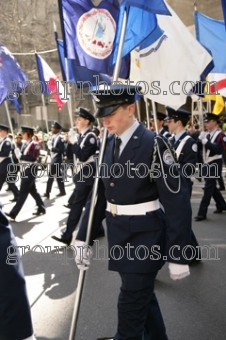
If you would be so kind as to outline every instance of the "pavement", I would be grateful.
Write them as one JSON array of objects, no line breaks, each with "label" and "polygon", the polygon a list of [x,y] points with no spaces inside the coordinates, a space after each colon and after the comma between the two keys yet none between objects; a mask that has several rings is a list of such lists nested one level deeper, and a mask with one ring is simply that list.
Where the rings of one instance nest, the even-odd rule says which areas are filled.
[{"label": "pavement", "polygon": [[[67,196],[56,198],[58,191],[57,185],[55,180],[50,199],[45,199],[48,214],[36,217],[31,214],[36,210],[35,203],[31,196],[27,200],[15,222],[11,221],[12,227],[21,251],[33,321],[34,330],[37,340],[68,340],[79,272],[74,262],[72,249],[67,249],[50,237],[56,235],[64,227],[68,216],[69,210],[63,207],[73,190],[73,183],[69,179],[66,188]],[[193,229],[200,245],[207,246],[206,257],[203,250],[203,255],[206,259],[190,267],[190,276],[178,281],[171,281],[166,264],[158,274],[155,289],[165,323],[169,340],[226,340],[226,213],[214,214],[215,206],[213,199],[208,211],[207,221],[195,222],[193,218]],[[117,298],[119,293],[120,281],[117,273],[107,271],[107,260],[93,260],[90,268],[86,275],[75,340],[94,340],[100,337],[109,337],[115,335],[117,324]],[[203,193],[202,188],[204,184],[194,179],[192,199],[193,217],[196,216],[201,198]],[[13,197],[11,193],[5,191],[5,185],[1,192],[1,201],[3,205],[3,211],[8,212],[14,205],[8,201]],[[47,177],[45,176],[37,180],[38,190],[42,195],[45,191]],[[106,237],[101,237],[99,241],[99,247],[107,245]],[[100,250],[100,257],[104,257],[104,246]],[[222,191],[223,196],[226,200],[226,191]]]}]

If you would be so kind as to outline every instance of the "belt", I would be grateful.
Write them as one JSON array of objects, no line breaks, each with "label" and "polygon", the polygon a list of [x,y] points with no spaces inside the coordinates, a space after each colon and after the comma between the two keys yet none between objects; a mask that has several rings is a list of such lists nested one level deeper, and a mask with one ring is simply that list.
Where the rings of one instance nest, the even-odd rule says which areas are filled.
[{"label": "belt", "polygon": [[132,215],[130,216],[139,215],[146,215],[147,212],[158,210],[160,207],[159,201],[158,199],[156,200],[138,204],[128,205],[116,205],[109,202],[107,202],[107,205],[106,210],[114,215]]},{"label": "belt", "polygon": [[20,160],[20,162],[18,163],[25,164],[29,164],[30,165],[38,163],[36,162],[38,161],[31,162],[33,161],[28,161]]}]

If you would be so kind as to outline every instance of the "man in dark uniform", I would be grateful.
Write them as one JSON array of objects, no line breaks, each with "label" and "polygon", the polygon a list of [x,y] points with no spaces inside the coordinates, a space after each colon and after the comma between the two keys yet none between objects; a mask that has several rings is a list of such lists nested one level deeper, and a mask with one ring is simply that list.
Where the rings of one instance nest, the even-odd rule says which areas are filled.
[{"label": "man in dark uniform", "polygon": [[[6,182],[7,182],[10,190],[14,193],[14,197],[11,201],[13,202],[17,200],[19,190],[15,184],[16,178],[16,171],[15,173],[16,167],[12,159],[12,143],[10,139],[8,137],[9,130],[9,126],[1,124],[0,127],[0,192],[5,181]],[[11,176],[8,175],[10,174]]]},{"label": "man in dark uniform", "polygon": [[206,113],[205,125],[207,132],[202,132],[199,136],[200,141],[205,147],[206,153],[204,161],[204,165],[202,168],[202,175],[205,180],[204,194],[200,204],[198,214],[195,218],[196,221],[201,221],[206,219],[207,212],[212,196],[216,203],[216,209],[213,213],[222,213],[226,208],[226,203],[219,189],[217,188],[216,183],[217,178],[220,176],[222,169],[222,155],[224,148],[226,145],[226,139],[225,134],[218,130],[218,121],[219,117],[217,115],[210,113]]},{"label": "man in dark uniform", "polygon": [[0,205],[0,283],[0,339],[3,340],[35,340],[33,333],[32,323],[29,303],[27,295],[26,288],[22,264],[14,235],[6,217],[3,213]]},{"label": "man in dark uniform", "polygon": [[20,163],[21,167],[21,182],[20,189],[18,197],[17,202],[10,212],[5,214],[14,220],[22,208],[29,194],[34,198],[38,207],[37,211],[32,214],[37,216],[46,213],[45,205],[44,204],[39,193],[38,193],[35,182],[37,173],[37,162],[39,155],[39,151],[40,149],[38,144],[32,139],[34,132],[34,128],[27,126],[21,126],[22,134],[24,140],[26,141],[20,151],[19,148],[15,148],[15,153]]},{"label": "man in dark uniform", "polygon": [[80,219],[82,212],[83,208],[85,205],[88,197],[93,185],[95,170],[94,156],[97,148],[97,143],[95,134],[91,131],[89,127],[91,123],[95,121],[93,115],[83,108],[80,108],[79,112],[76,116],[76,126],[80,134],[78,140],[74,131],[71,130],[69,133],[69,140],[72,145],[72,151],[76,158],[76,164],[75,165],[76,169],[74,178],[75,186],[73,197],[73,201],[72,205],[67,222],[67,228],[63,232],[60,237],[52,236],[55,240],[69,245],[72,239],[72,235]]},{"label": "man in dark uniform", "polygon": [[197,144],[195,140],[186,132],[185,128],[189,120],[191,114],[187,111],[182,109],[177,110],[177,111],[169,107],[166,107],[168,115],[165,119],[168,123],[170,133],[174,134],[170,141],[176,153],[178,162],[179,163],[187,182],[189,190],[191,197],[192,189],[192,185],[191,176],[195,173],[195,169],[197,161]]},{"label": "man in dark uniform", "polygon": [[[161,340],[167,340],[166,332],[161,312],[154,291],[154,284],[157,273],[167,258],[169,262],[170,275],[172,279],[178,279],[189,275],[188,261],[181,253],[184,246],[190,244],[191,236],[191,209],[189,193],[183,176],[180,177],[181,185],[175,177],[169,176],[169,167],[174,161],[169,149],[164,148],[164,142],[161,137],[148,130],[135,119],[135,99],[136,87],[118,86],[112,86],[106,96],[106,88],[95,93],[97,109],[96,118],[103,118],[103,123],[110,134],[107,140],[103,162],[108,167],[109,177],[101,171],[97,202],[94,213],[92,231],[95,235],[95,230],[100,224],[103,213],[106,207],[106,219],[108,231],[109,255],[109,269],[118,272],[121,277],[122,284],[118,302],[118,328],[114,340],[144,339]],[[83,223],[78,232],[75,247],[86,249],[84,228],[87,228]],[[86,257],[77,256],[80,252],[76,253],[76,262],[80,270],[86,270],[89,264]],[[164,207],[167,218],[167,233],[164,214],[159,205],[159,198]],[[150,173],[148,169],[158,169],[160,176],[154,171]],[[170,255],[170,250],[175,249],[174,256]],[[167,170],[167,182],[164,174]],[[154,247],[159,253],[154,253]]]},{"label": "man in dark uniform", "polygon": [[[156,114],[157,118],[158,128],[158,133],[168,139],[172,136],[171,135],[164,126],[166,115],[163,113],[158,111]],[[154,131],[156,131],[155,123],[154,118],[152,115],[150,118],[150,121],[152,125]]]},{"label": "man in dark uniform", "polygon": [[[168,121],[168,125],[170,132],[174,135],[169,140],[176,154],[178,163],[179,163],[181,170],[186,180],[190,196],[191,198],[192,191],[192,187],[193,183],[191,177],[195,172],[197,160],[197,142],[186,132],[185,128],[190,118],[190,112],[182,109],[175,110],[169,107],[166,107],[168,114],[168,116],[164,119]],[[191,244],[196,250],[197,257],[191,260],[191,264],[196,261],[200,261],[199,245],[193,231],[192,230],[192,235]]]},{"label": "man in dark uniform", "polygon": [[63,161],[64,151],[64,140],[60,133],[60,132],[62,128],[61,126],[56,120],[52,126],[52,138],[47,143],[48,148],[50,151],[51,159],[50,170],[48,175],[48,179],[47,183],[46,192],[43,197],[49,198],[50,196],[51,191],[54,179],[55,176],[57,181],[57,182],[60,193],[56,195],[58,197],[66,195],[64,181],[62,174],[61,166]]}]

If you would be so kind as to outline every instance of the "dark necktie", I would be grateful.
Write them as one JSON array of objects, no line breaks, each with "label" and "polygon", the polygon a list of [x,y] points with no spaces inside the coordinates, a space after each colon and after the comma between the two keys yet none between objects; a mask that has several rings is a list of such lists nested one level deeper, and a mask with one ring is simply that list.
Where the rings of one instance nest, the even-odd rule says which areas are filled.
[{"label": "dark necktie", "polygon": [[83,137],[82,134],[79,134],[78,141],[78,145],[80,145],[82,141]]},{"label": "dark necktie", "polygon": [[208,133],[206,137],[209,142],[211,140],[210,133]]},{"label": "dark necktie", "polygon": [[175,144],[175,142],[176,140],[174,136],[169,139],[169,140],[172,146],[173,148]]},{"label": "dark necktie", "polygon": [[114,157],[114,163],[118,163],[117,162],[119,158],[120,149],[121,139],[117,137],[116,136],[115,142]]}]

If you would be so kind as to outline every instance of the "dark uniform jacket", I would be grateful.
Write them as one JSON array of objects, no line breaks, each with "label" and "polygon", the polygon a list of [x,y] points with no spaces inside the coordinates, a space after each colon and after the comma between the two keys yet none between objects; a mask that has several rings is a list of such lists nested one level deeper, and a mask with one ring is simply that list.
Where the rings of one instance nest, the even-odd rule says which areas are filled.
[{"label": "dark uniform jacket", "polygon": [[198,158],[198,149],[196,141],[186,132],[184,132],[174,145],[175,152],[180,147],[180,143],[183,143],[184,137],[185,139],[188,135],[190,137],[185,142],[181,150],[177,156],[178,162],[180,164],[181,170],[183,173],[186,179],[190,193],[191,193],[192,186],[191,177],[193,175],[195,175],[195,169]]},{"label": "dark uniform jacket", "polygon": [[21,171],[25,171],[25,176],[29,175],[31,176],[35,176],[37,172],[37,166],[36,168],[37,161],[39,156],[40,148],[37,142],[31,140],[28,142],[23,144],[21,151],[22,154],[20,159],[20,163],[22,167],[23,170]]},{"label": "dark uniform jacket", "polygon": [[162,128],[159,132],[159,134],[163,136],[168,139],[172,136],[171,135],[163,126]]},{"label": "dark uniform jacket", "polygon": [[208,177],[209,174],[210,178],[212,176],[217,177],[221,176],[222,170],[222,156],[224,148],[226,148],[226,137],[224,133],[217,130],[216,130],[212,136],[207,142],[205,145],[205,152],[206,150],[205,159],[205,163],[208,163],[209,167],[203,167],[202,170],[202,175]]},{"label": "dark uniform jacket", "polygon": [[12,156],[12,144],[10,139],[6,136],[0,142],[0,174],[4,175],[7,173],[7,169],[8,165],[13,163]]},{"label": "dark uniform jacket", "polygon": [[52,140],[51,138],[52,144],[52,149],[50,153],[51,155],[51,165],[56,164],[61,164],[63,160],[64,150],[64,141],[63,137],[59,134],[55,134],[57,135],[53,135]]},{"label": "dark uniform jacket", "polygon": [[29,302],[27,296],[26,288],[23,270],[19,252],[15,250],[17,245],[11,228],[0,207],[0,340],[19,340],[28,338],[33,334],[32,323],[31,319]]},{"label": "dark uniform jacket", "polygon": [[[183,247],[190,244],[191,236],[191,211],[190,200],[185,181],[182,175],[179,180],[169,176],[169,166],[172,160],[167,149],[161,138],[158,144],[164,169],[159,166],[159,156],[156,152],[157,148],[154,142],[154,133],[146,129],[140,124],[123,150],[118,160],[119,165],[113,165],[113,158],[115,137],[111,134],[108,138],[102,166],[101,178],[97,202],[94,215],[91,239],[95,232],[95,228],[99,227],[103,213],[106,206],[106,201],[120,205],[132,205],[152,201],[159,198],[164,207],[168,223],[166,228],[165,218],[161,209],[149,212],[144,215],[135,216],[132,209],[130,215],[117,215],[113,216],[110,212],[106,212],[109,249],[109,270],[132,273],[147,273],[159,270],[166,259],[170,262],[185,264],[189,262],[182,254]],[[85,226],[81,225],[76,239],[85,240]],[[152,168],[156,168],[152,175],[152,180],[147,170]],[[131,164],[128,176],[128,163],[129,159]],[[135,168],[139,169],[136,174]],[[169,185],[170,191],[166,186]],[[128,246],[130,250],[128,255]]]},{"label": "dark uniform jacket", "polygon": [[74,153],[76,157],[77,167],[75,170],[74,182],[78,185],[82,184],[83,182],[83,185],[92,185],[94,179],[95,173],[95,168],[94,159],[93,157],[96,151],[97,147],[97,143],[95,134],[89,129],[84,132],[84,134],[79,136],[78,141],[78,142],[72,145],[72,149],[73,155]]}]

